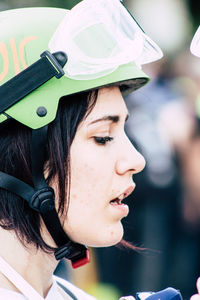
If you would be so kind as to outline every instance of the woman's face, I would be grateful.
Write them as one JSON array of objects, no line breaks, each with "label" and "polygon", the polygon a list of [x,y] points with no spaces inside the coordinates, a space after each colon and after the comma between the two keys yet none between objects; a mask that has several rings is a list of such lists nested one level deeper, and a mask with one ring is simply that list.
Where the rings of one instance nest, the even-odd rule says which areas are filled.
[{"label": "woman's face", "polygon": [[123,228],[120,220],[128,215],[128,206],[120,202],[134,190],[135,185],[132,179],[132,175],[143,170],[145,163],[144,159],[135,149],[127,137],[124,131],[124,127],[128,112],[125,104],[118,87],[100,88],[95,107],[83,122],[79,126],[71,147],[71,183],[69,207],[66,218],[64,222],[64,228],[71,239],[76,242],[98,247],[114,245],[122,239],[123,233]]}]

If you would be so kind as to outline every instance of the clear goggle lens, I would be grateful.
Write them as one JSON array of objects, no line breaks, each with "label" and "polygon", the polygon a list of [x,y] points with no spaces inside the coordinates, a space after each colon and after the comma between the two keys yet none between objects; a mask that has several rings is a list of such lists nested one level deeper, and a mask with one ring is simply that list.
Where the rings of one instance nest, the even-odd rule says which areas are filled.
[{"label": "clear goggle lens", "polygon": [[200,57],[200,25],[196,32],[192,40],[190,48],[192,54],[198,57]]},{"label": "clear goggle lens", "polygon": [[112,72],[121,65],[131,62],[135,62],[139,66],[160,59],[163,55],[159,47],[143,32],[134,19],[119,0],[83,0],[72,9],[63,20],[52,37],[49,43],[49,47],[52,52],[59,51],[64,51],[68,56],[68,61],[64,69],[67,77],[75,79],[95,79],[106,75]]}]

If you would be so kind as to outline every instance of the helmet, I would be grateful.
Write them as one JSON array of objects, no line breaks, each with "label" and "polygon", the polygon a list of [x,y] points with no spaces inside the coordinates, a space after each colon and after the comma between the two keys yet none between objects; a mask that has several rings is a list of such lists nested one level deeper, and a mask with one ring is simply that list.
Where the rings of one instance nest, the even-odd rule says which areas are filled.
[{"label": "helmet", "polygon": [[[0,34],[0,85],[4,84],[10,79],[38,60],[42,52],[49,49],[48,44],[58,25],[67,13],[67,10],[55,8],[26,8],[22,9],[18,9],[1,12],[0,17],[1,28],[6,28],[6,30],[2,30]],[[142,86],[150,79],[134,62],[122,65],[113,72],[105,76],[91,80],[75,80],[64,76],[58,80],[57,78],[53,78],[25,97],[4,111],[0,111],[0,122],[4,121],[8,116],[13,118],[29,127],[34,129],[39,128],[49,123],[55,118],[59,100],[61,96],[68,95],[115,83],[125,83],[125,89],[129,92]],[[46,115],[41,115],[37,113],[40,107],[45,108]]]},{"label": "helmet", "polygon": [[[119,0],[83,0],[71,11],[55,8],[29,8],[9,10],[0,13],[0,24],[2,29],[0,35],[0,123],[12,118],[32,129],[31,155],[32,171],[34,187],[30,186],[21,180],[0,171],[0,187],[14,193],[27,201],[30,207],[40,213],[48,230],[58,247],[54,255],[58,259],[65,257],[71,259],[73,267],[78,267],[88,261],[88,252],[86,246],[72,242],[62,228],[55,207],[53,189],[48,186],[45,180],[43,172],[47,132],[47,125],[55,119],[59,100],[63,96],[111,85],[119,85],[122,91],[126,93],[139,88],[148,82],[149,78],[141,69],[140,64],[149,62],[149,49],[158,54],[154,60],[162,56],[160,49],[145,35]],[[91,40],[91,31],[95,37],[94,31],[99,33],[105,39],[97,47],[105,48],[106,39],[108,43],[108,55],[102,58],[102,51],[99,51],[100,58],[92,54],[85,55],[85,49],[90,52],[93,47]],[[87,22],[92,19],[97,19],[96,9],[100,14],[100,18],[106,18],[98,22],[93,21],[94,26],[88,30]],[[90,42],[90,47],[85,47],[85,40]],[[81,47],[74,45],[77,40],[81,43]],[[84,27],[83,35],[78,35]],[[106,14],[102,13],[101,9],[106,10]],[[114,12],[112,18],[108,16]],[[126,26],[133,23],[133,27]],[[78,29],[79,20],[81,25]],[[66,40],[66,45],[62,43]]]}]

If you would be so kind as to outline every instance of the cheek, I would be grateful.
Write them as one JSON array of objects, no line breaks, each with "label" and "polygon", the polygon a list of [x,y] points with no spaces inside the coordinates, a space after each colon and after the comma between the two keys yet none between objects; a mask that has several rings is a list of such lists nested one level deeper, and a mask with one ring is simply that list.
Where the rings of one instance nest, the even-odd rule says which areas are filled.
[{"label": "cheek", "polygon": [[93,167],[89,167],[89,166],[85,164],[84,169],[83,167],[79,173],[78,168],[75,168],[71,175],[70,200],[71,199],[70,204],[71,202],[72,206],[77,206],[76,210],[80,210],[80,208],[88,208],[93,203],[92,199],[94,198],[94,194],[99,193],[99,188],[98,181],[99,181],[95,171]]},{"label": "cheek", "polygon": [[91,164],[85,163],[81,161],[79,163],[78,161],[72,164],[71,173],[71,186],[78,189],[79,185],[86,185],[85,187],[92,184],[90,184],[90,183],[92,179],[92,183],[97,182],[99,177],[99,171],[97,171],[97,167],[92,163]]},{"label": "cheek", "polygon": [[[91,199],[94,198],[94,195],[102,195],[106,190],[111,188],[111,184],[113,171],[112,162],[110,159],[106,158],[100,150],[100,155],[97,155],[98,151],[95,152],[95,154],[87,149],[81,153],[74,153],[71,163],[71,194],[73,198],[79,198],[80,195],[82,195],[82,198],[87,201],[87,198]],[[85,152],[88,155],[84,155]]]},{"label": "cheek", "polygon": [[103,189],[103,183],[99,179],[99,173],[96,167],[92,165],[92,166],[82,160],[78,160],[72,161],[71,170],[70,200],[68,209],[67,218],[72,225],[72,221],[77,226],[85,226],[86,220],[90,220],[96,217],[96,214],[103,213],[100,212],[102,204],[100,200],[105,192]]}]

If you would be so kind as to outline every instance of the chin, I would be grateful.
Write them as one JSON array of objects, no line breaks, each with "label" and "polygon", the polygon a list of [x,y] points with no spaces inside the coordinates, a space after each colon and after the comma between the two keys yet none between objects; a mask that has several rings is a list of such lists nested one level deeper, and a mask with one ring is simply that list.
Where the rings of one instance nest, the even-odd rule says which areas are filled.
[{"label": "chin", "polygon": [[117,244],[122,240],[124,232],[122,224],[121,223],[117,225],[119,226],[111,227],[103,232],[99,233],[92,242],[92,239],[85,244],[91,247],[108,247],[113,246]]}]

